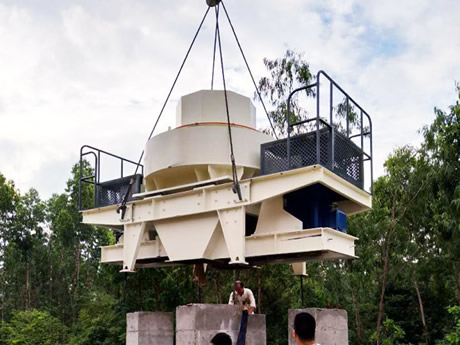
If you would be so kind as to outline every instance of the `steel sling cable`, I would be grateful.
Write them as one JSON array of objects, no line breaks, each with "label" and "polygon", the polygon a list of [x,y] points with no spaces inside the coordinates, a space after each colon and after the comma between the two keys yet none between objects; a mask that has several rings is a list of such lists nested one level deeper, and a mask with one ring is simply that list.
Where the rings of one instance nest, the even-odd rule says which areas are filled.
[{"label": "steel sling cable", "polygon": [[[153,127],[151,131],[147,140],[150,140],[156,128],[170,97],[185,64],[194,44],[199,33],[208,14],[211,7],[208,7],[193,38],[193,39],[188,49],[184,59],[175,78],[171,88],[164,103]],[[126,211],[126,204],[134,182],[134,177],[133,177],[124,196],[121,205],[116,209],[117,213],[121,213],[121,219],[123,219]],[[134,174],[135,175],[137,174],[140,164],[144,155],[144,150],[143,150],[138,161]]]},{"label": "steel sling cable", "polygon": [[225,6],[223,1],[221,1],[223,8],[230,26],[240,51],[253,83],[258,96],[268,119],[274,135],[277,140],[278,138],[274,126],[264,103],[256,82],[253,75],[248,63],[241,45],[238,38],[235,30]]},{"label": "steel sling cable", "polygon": [[218,32],[218,28],[219,12],[219,6],[215,6],[216,20],[216,25],[214,39],[213,56],[212,71],[211,86],[211,90],[213,90],[214,82],[215,61],[216,53],[217,36]]},{"label": "steel sling cable", "polygon": [[233,182],[233,186],[232,188],[233,192],[237,194],[240,201],[242,201],[241,191],[238,179],[236,165],[234,155],[233,143],[232,136],[231,123],[229,111],[227,92],[226,86],[223,57],[221,41],[220,30],[219,26],[217,21],[217,33],[219,50],[221,66],[223,82],[225,101],[227,120],[227,124],[229,137],[230,151],[230,155],[232,166]]}]

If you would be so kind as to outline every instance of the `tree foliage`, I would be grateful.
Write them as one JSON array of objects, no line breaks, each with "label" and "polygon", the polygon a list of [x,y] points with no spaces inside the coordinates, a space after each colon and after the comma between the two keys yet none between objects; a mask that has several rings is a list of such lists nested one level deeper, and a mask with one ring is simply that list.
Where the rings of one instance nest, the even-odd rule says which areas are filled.
[{"label": "tree foliage", "polygon": [[116,299],[112,296],[102,292],[102,293],[94,291],[88,295],[79,313],[78,321],[75,323],[73,332],[74,336],[72,342],[76,344],[87,345],[121,345],[125,343],[124,335],[123,331],[125,327],[124,323],[125,317],[124,313],[120,312]]},{"label": "tree foliage", "polygon": [[435,343],[438,345],[460,345],[460,306],[456,306],[448,308],[449,313],[454,317],[454,325],[452,331],[447,334],[446,334],[444,339]]},{"label": "tree foliage", "polygon": [[67,339],[67,329],[57,318],[52,316],[48,312],[31,309],[26,311],[17,311],[13,313],[10,321],[1,325],[1,333],[2,337],[1,341],[5,344],[10,345],[58,345],[65,344]]},{"label": "tree foliage", "polygon": [[[264,77],[259,80],[259,90],[264,97],[267,97],[273,109],[269,114],[273,122],[276,133],[282,136],[286,134],[286,130],[287,124],[286,120],[287,108],[287,99],[290,93],[295,89],[301,86],[309,85],[314,80],[314,76],[311,74],[308,62],[303,59],[303,55],[288,49],[283,57],[272,60],[264,58],[264,63],[271,77]],[[292,100],[291,105],[290,123],[294,123],[305,119],[308,113],[299,105],[298,94],[295,94]],[[310,96],[314,95],[313,89],[306,90],[306,95]]]}]

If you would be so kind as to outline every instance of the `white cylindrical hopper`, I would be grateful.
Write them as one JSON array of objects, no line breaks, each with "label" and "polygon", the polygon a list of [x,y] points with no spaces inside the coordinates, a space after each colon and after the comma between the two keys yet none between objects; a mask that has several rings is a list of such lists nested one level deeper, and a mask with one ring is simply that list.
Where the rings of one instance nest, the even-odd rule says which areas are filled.
[{"label": "white cylindrical hopper", "polygon": [[[225,102],[225,96],[223,91],[202,90],[182,97],[177,106],[176,121],[176,128],[160,134],[150,139],[146,145],[144,162],[145,182],[146,191],[161,189],[228,176],[232,176],[230,156],[230,149]],[[227,91],[232,133],[234,152],[239,178],[247,178],[258,174],[260,167],[260,144],[273,140],[272,136],[256,131],[256,110],[250,99],[234,92]]]}]

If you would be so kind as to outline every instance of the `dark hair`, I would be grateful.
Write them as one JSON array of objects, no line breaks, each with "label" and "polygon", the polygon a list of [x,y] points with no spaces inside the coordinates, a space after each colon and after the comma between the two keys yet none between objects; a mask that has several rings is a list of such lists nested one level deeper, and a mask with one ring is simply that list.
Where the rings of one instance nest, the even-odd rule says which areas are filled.
[{"label": "dark hair", "polygon": [[236,279],[235,284],[240,284],[241,287],[244,288],[244,283],[242,281],[238,280],[237,281]]},{"label": "dark hair", "polygon": [[231,337],[227,334],[222,332],[220,333],[218,333],[211,339],[211,343],[215,345],[232,345],[232,341]]},{"label": "dark hair", "polygon": [[295,316],[294,325],[294,329],[297,336],[303,341],[310,341],[315,340],[315,333],[316,323],[314,317],[310,314],[305,312],[301,312]]}]

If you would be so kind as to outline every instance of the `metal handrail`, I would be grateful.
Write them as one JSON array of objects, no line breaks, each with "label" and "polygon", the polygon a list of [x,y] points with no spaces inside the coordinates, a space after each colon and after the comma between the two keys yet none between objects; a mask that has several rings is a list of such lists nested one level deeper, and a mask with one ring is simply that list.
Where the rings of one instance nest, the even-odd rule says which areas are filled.
[{"label": "metal handrail", "polygon": [[[309,122],[316,121],[316,159],[317,163],[321,163],[320,140],[320,123],[324,124],[331,130],[332,140],[331,154],[333,163],[335,155],[334,138],[334,118],[333,99],[334,87],[340,91],[345,96],[346,108],[346,138],[350,140],[353,138],[360,137],[360,143],[362,154],[368,158],[363,161],[370,161],[371,187],[371,192],[373,187],[373,148],[372,125],[372,121],[368,113],[324,71],[320,70],[316,76],[316,82],[296,89],[291,92],[287,99],[287,112],[286,116],[287,128],[287,134],[286,143],[288,167],[291,168],[291,132],[293,127]],[[316,117],[296,122],[291,125],[291,106],[292,98],[297,92],[316,88]],[[322,76],[329,81],[329,124],[320,117],[320,80]],[[360,111],[360,133],[355,135],[350,135],[350,125],[349,121],[350,103]],[[369,153],[364,150],[364,136],[369,135],[370,144]],[[364,115],[367,119],[369,124],[369,129],[364,132],[363,121]],[[331,170],[334,170],[334,166],[332,163]]]},{"label": "metal handrail", "polygon": [[[307,123],[314,121],[318,121],[319,120],[315,117],[316,118],[312,118],[296,122],[292,124],[291,123],[291,127],[294,127],[302,124]],[[319,121],[330,128],[332,128],[332,126],[328,123],[322,119],[320,117]]]},{"label": "metal handrail", "polygon": [[[97,188],[101,183],[100,179],[101,163],[101,154],[109,156],[116,159],[120,160],[120,178],[124,178],[124,164],[127,163],[132,164],[137,166],[139,164],[133,161],[116,155],[100,149],[87,145],[83,145],[80,150],[80,160],[79,173],[80,177],[79,186],[79,197],[78,204],[79,210],[82,210],[82,183],[86,183],[91,184],[95,186],[94,191],[94,198],[95,204],[97,199]],[[83,158],[88,155],[92,155],[94,158],[94,175],[87,176],[83,176]],[[141,169],[141,174],[144,175],[144,167],[141,163],[139,165]],[[90,151],[84,152],[85,149]]]}]

